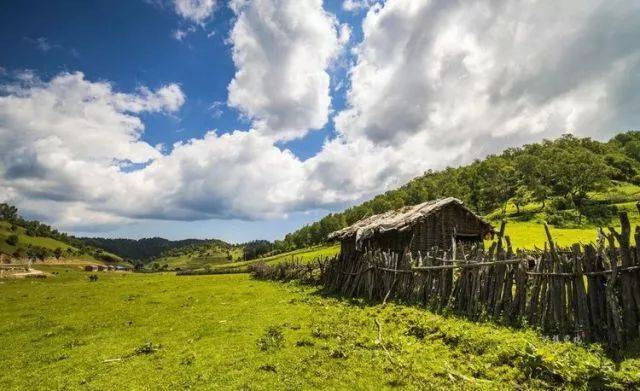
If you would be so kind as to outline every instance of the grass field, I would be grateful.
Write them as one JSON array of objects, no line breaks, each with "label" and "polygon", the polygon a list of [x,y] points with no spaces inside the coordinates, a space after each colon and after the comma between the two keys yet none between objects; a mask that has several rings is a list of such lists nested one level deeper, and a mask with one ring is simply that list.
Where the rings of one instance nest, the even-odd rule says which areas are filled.
[{"label": "grass field", "polygon": [[249,265],[259,262],[264,262],[270,264],[274,264],[282,262],[296,260],[294,261],[306,262],[314,260],[318,258],[332,257],[338,254],[340,250],[339,244],[328,244],[326,245],[319,245],[275,255],[268,257],[260,258],[248,261],[242,261],[217,265],[217,268],[223,268],[228,269],[232,268],[241,271],[246,270]]},{"label": "grass field", "polygon": [[203,268],[207,265],[211,267],[228,265],[231,263],[228,258],[229,253],[234,261],[242,258],[242,248],[234,248],[228,251],[213,247],[212,248],[208,248],[201,254],[198,252],[193,252],[181,254],[179,256],[161,257],[146,265],[150,268],[153,263],[157,263],[160,265],[168,265],[169,270],[177,268],[184,269],[198,269]]},{"label": "grass field", "polygon": [[620,389],[640,386],[640,359],[630,357],[616,365],[597,348],[542,340],[532,331],[520,331],[433,314],[417,308],[392,304],[383,306],[323,297],[315,289],[296,285],[254,281],[247,275],[226,275],[179,277],[172,274],[142,274],[100,273],[98,282],[89,282],[86,273],[67,267],[48,267],[46,271],[58,273],[45,280],[0,280],[0,361],[0,389],[375,389],[386,388],[415,389],[518,389],[610,387]]},{"label": "grass field", "polygon": [[[543,223],[544,219],[544,213],[537,213],[542,206],[538,204],[530,204],[523,207],[522,212],[534,215],[529,221],[521,221],[514,206],[509,204],[506,211],[507,217],[506,232],[510,237],[515,248],[532,249],[536,247],[543,248],[546,241]],[[593,200],[607,200],[611,205],[615,205],[618,210],[627,212],[632,225],[640,225],[640,214],[636,206],[636,202],[640,201],[640,186],[621,182],[614,182],[613,186],[604,192],[590,194]],[[596,241],[598,226],[584,221],[580,226],[570,228],[550,226],[552,235],[557,244],[561,246],[569,246],[575,243],[587,244]],[[497,212],[487,217],[493,219],[497,229],[499,217]],[[616,229],[620,228],[619,221],[615,217],[610,224]]]}]

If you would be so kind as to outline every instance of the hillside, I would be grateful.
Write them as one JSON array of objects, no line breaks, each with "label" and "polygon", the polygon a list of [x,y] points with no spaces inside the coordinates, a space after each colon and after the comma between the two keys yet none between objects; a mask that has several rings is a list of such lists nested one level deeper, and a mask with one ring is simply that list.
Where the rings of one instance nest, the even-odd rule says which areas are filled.
[{"label": "hillside", "polygon": [[240,261],[218,265],[212,269],[217,270],[223,269],[227,271],[232,271],[242,272],[247,271],[247,267],[258,262],[264,262],[271,265],[287,261],[309,262],[319,258],[332,257],[338,254],[340,250],[339,244],[325,244],[323,245],[318,245],[292,251],[254,259],[245,261]]},{"label": "hillside", "polygon": [[158,257],[179,255],[180,251],[174,252],[183,248],[189,251],[196,248],[200,245],[206,247],[212,245],[222,248],[227,248],[232,246],[224,241],[213,239],[187,239],[174,241],[158,237],[137,239],[139,240],[119,238],[83,237],[78,239],[85,244],[103,249],[114,253],[124,258],[147,262]]},{"label": "hillside", "polygon": [[640,132],[633,131],[619,134],[606,142],[566,135],[558,139],[508,149],[498,155],[492,155],[464,166],[436,171],[428,171],[397,189],[389,191],[361,204],[351,207],[340,213],[334,213],[287,235],[273,246],[280,251],[288,251],[322,243],[328,233],[352,224],[364,217],[442,197],[453,196],[462,200],[475,211],[496,223],[505,217],[509,222],[508,230],[521,246],[530,247],[544,243],[531,236],[534,231],[542,238],[542,222],[547,222],[571,242],[595,238],[595,227],[611,224],[620,209],[633,209],[633,215],[638,214],[632,203],[640,199]]},{"label": "hillside", "polygon": [[152,260],[147,266],[150,268],[177,269],[198,269],[222,265],[226,265],[243,259],[243,249],[239,246],[233,246],[226,243],[222,244],[218,241],[209,241],[211,242],[200,243],[173,249],[162,253],[159,257]]},{"label": "hillside", "polygon": [[80,248],[50,237],[29,235],[26,228],[15,225],[7,221],[0,221],[0,253],[15,257],[32,257],[41,260],[47,258],[57,258],[61,260],[70,260],[103,263],[101,262],[119,263],[123,261],[120,257],[102,250],[84,247]]}]

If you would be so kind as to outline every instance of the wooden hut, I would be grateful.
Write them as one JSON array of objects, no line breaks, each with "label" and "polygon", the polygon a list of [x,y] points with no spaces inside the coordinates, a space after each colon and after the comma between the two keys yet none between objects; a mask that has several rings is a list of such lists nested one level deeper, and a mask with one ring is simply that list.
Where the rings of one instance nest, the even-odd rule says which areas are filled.
[{"label": "wooden hut", "polygon": [[453,240],[467,242],[480,242],[494,232],[492,225],[465,206],[462,201],[451,197],[426,202],[421,204],[387,212],[365,218],[348,227],[334,232],[329,235],[328,240],[339,240],[341,244],[341,252],[343,257],[365,249],[378,249],[396,252],[402,252],[407,248],[414,252],[425,252],[436,247],[441,250],[450,249]]}]

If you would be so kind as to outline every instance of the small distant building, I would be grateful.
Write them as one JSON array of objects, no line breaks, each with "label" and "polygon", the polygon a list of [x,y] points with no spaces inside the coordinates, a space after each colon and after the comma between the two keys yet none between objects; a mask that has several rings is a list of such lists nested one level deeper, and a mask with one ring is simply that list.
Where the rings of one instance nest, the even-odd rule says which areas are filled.
[{"label": "small distant building", "polygon": [[97,269],[99,268],[95,265],[85,265],[84,267],[84,271],[90,272],[99,270]]},{"label": "small distant building", "polygon": [[483,239],[493,235],[494,229],[491,224],[465,206],[462,201],[455,198],[449,197],[399,209],[368,217],[361,220],[346,228],[333,232],[328,236],[328,240],[338,240],[341,244],[341,253],[343,257],[349,257],[359,251],[366,249],[378,249],[396,252],[401,252],[408,248],[412,252],[426,252],[436,247],[442,251],[451,248],[453,238],[457,241],[482,243]]},{"label": "small distant building", "polygon": [[106,266],[102,265],[97,265],[97,270],[100,271],[104,271],[106,270]]}]

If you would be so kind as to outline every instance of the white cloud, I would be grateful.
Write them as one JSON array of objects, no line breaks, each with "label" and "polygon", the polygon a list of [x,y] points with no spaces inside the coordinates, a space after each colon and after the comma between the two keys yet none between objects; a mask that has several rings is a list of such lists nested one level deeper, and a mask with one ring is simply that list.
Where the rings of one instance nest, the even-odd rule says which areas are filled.
[{"label": "white cloud", "polygon": [[350,11],[354,11],[365,10],[371,7],[379,1],[377,0],[344,0],[342,6],[344,10]]},{"label": "white cloud", "polygon": [[[574,2],[524,4],[520,2],[467,2],[390,0],[369,10],[363,24],[364,40],[355,49],[356,57],[348,82],[335,81],[347,88],[348,107],[334,117],[338,136],[326,143],[318,154],[303,162],[276,141],[293,138],[325,124],[330,108],[328,69],[346,40],[347,30],[321,8],[321,1],[233,1],[230,5],[238,16],[231,35],[237,72],[229,88],[229,103],[254,121],[252,130],[221,134],[211,131],[203,137],[176,144],[164,154],[142,139],[144,127],[139,115],[146,112],[176,112],[186,100],[179,86],[173,83],[152,91],[144,87],[129,93],[115,91],[109,83],[87,81],[81,73],[61,74],[44,83],[32,72],[23,72],[14,83],[0,88],[0,199],[12,200],[28,212],[65,228],[106,227],[145,218],[194,220],[212,218],[258,219],[318,208],[330,208],[384,191],[428,169],[465,162],[497,150],[573,130],[578,134],[604,138],[617,131],[637,127],[640,120],[640,49],[634,41],[640,35],[639,6],[628,2]],[[127,173],[133,163],[143,168]]]},{"label": "white cloud", "polygon": [[195,27],[191,26],[189,28],[183,29],[178,28],[172,32],[172,36],[175,40],[179,41],[183,41],[188,35],[194,32],[195,32]]},{"label": "white cloud", "polygon": [[196,23],[201,24],[205,21],[212,15],[217,3],[216,0],[173,0],[175,12],[180,16]]},{"label": "white cloud", "polygon": [[47,82],[41,81],[30,73],[30,77],[20,77],[17,84],[2,85],[3,94],[0,99],[0,172],[2,192],[5,197],[16,197],[26,200],[101,203],[111,199],[113,194],[119,190],[126,194],[126,186],[120,189],[120,165],[127,163],[143,163],[161,156],[160,152],[139,139],[145,127],[136,114],[144,112],[176,112],[184,102],[185,98],[179,86],[172,84],[164,86],[155,91],[143,87],[135,94],[115,93],[109,83],[87,81],[82,73],[61,74]]},{"label": "white cloud", "polygon": [[209,109],[213,118],[220,118],[224,112],[225,102],[223,101],[214,101],[209,107]]},{"label": "white cloud", "polygon": [[[566,1],[561,4],[546,2],[527,4],[515,1],[499,2],[466,2],[389,0],[385,5],[372,8],[363,22],[364,40],[356,49],[357,62],[351,71],[351,88],[348,93],[350,108],[337,115],[336,126],[346,142],[365,139],[380,147],[392,147],[407,160],[417,161],[422,169],[463,162],[506,147],[571,131],[584,135],[598,135],[637,126],[640,115],[627,104],[620,105],[620,96],[630,89],[630,76],[639,72],[640,48],[632,42],[640,33],[637,4],[629,2],[594,2]],[[451,149],[450,156],[434,156],[434,150]],[[408,177],[421,172],[411,170],[402,176]],[[416,155],[407,154],[410,149],[418,149]]]},{"label": "white cloud", "polygon": [[[304,169],[301,163],[291,152],[277,148],[271,139],[252,131],[220,135],[209,131],[204,137],[173,145],[170,153],[163,155],[164,145],[152,146],[141,139],[144,127],[138,115],[144,112],[176,112],[184,102],[185,98],[179,86],[171,84],[152,91],[142,86],[136,93],[115,92],[109,83],[87,81],[81,73],[59,75],[48,81],[41,81],[34,76],[2,87],[4,96],[0,96],[0,199],[15,202],[27,212],[68,229],[87,229],[129,222],[141,218],[173,219],[232,218],[250,219],[281,215],[297,208],[299,195],[304,182]],[[139,170],[126,172],[132,164],[143,165]]]},{"label": "white cloud", "polygon": [[291,139],[303,136],[310,129],[321,128],[327,123],[331,103],[329,93],[330,77],[326,70],[340,51],[341,41],[348,40],[349,28],[343,28],[340,35],[337,20],[323,9],[321,0],[256,0],[251,2],[235,1],[230,5],[237,14],[237,19],[230,36],[230,41],[233,45],[233,57],[237,70],[234,78],[229,86],[229,105],[238,109],[254,122],[254,127],[263,134],[279,139]]}]

